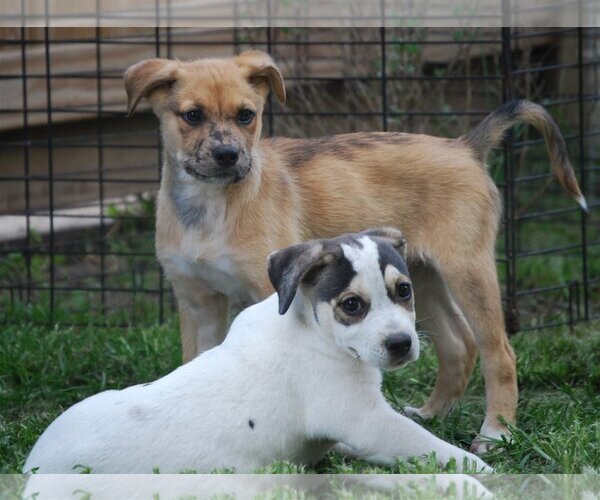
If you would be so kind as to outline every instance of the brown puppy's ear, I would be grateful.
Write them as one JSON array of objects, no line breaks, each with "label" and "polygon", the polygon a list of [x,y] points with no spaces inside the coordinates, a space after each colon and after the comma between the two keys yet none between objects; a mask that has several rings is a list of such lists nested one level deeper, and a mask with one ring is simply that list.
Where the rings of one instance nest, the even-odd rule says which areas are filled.
[{"label": "brown puppy's ear", "polygon": [[133,114],[139,102],[143,97],[148,98],[153,92],[161,87],[170,85],[176,80],[177,74],[178,62],[165,59],[148,59],[134,65],[129,68],[125,73],[124,78],[124,82],[128,98],[128,114]]},{"label": "brown puppy's ear", "polygon": [[244,51],[234,59],[242,71],[245,78],[254,86],[266,97],[270,88],[272,89],[279,101],[283,103],[286,99],[286,93],[284,79],[279,69],[273,60],[267,53],[259,51]]},{"label": "brown puppy's ear", "polygon": [[374,228],[366,230],[360,233],[362,235],[384,239],[388,241],[404,259],[406,259],[407,253],[407,242],[400,230],[392,227],[382,227],[380,228]]},{"label": "brown puppy's ear", "polygon": [[270,280],[278,295],[279,301],[279,314],[285,314],[291,305],[300,282],[310,274],[313,281],[317,274],[336,258],[337,253],[341,253],[341,247],[337,246],[326,248],[321,241],[312,241],[291,246],[272,253],[268,260],[268,273]]}]

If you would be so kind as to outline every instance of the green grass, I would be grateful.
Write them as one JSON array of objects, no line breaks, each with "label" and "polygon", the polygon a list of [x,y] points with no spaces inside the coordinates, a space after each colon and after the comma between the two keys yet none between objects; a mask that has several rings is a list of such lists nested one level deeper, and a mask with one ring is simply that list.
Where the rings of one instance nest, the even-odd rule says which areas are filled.
[{"label": "green grass", "polygon": [[[17,326],[6,326],[3,331],[4,340],[0,344],[0,473],[19,472],[27,452],[44,429],[60,412],[81,399],[102,390],[122,387],[155,379],[179,366],[180,352],[177,325],[173,323],[149,328],[105,329],[56,327],[52,329],[23,323]],[[597,323],[578,327],[573,335],[563,331],[546,331],[518,335],[512,341],[518,356],[521,394],[518,426],[514,429],[512,442],[502,444],[485,458],[497,471],[507,473],[577,473],[589,468],[600,469],[600,339]],[[435,434],[461,447],[467,447],[481,424],[484,408],[484,388],[478,372],[460,404],[447,418],[424,423]],[[432,347],[427,344],[419,361],[397,372],[385,375],[384,392],[394,407],[423,402],[435,380],[436,362]],[[349,461],[331,452],[317,467],[301,467],[286,463],[275,463],[262,471],[277,473],[313,472],[326,473],[389,472],[435,472],[440,470],[433,460],[400,462],[392,468],[377,467],[359,460]]]}]

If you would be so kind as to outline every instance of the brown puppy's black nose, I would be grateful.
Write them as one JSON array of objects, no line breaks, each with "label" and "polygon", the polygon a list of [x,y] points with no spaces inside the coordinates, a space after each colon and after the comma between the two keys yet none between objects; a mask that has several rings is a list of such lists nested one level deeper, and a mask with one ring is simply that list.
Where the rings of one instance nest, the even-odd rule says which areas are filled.
[{"label": "brown puppy's black nose", "polygon": [[215,160],[220,167],[230,167],[236,164],[238,160],[239,156],[239,151],[237,147],[229,145],[220,145],[213,150],[213,156]]},{"label": "brown puppy's black nose", "polygon": [[391,335],[385,339],[384,345],[390,354],[394,357],[402,357],[409,353],[412,345],[412,341],[410,335],[402,333],[404,334],[397,334]]}]

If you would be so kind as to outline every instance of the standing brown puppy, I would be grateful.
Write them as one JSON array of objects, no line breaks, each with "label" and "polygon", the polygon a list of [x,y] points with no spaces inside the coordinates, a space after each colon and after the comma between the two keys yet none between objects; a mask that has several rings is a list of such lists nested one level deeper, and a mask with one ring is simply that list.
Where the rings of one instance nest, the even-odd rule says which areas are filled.
[{"label": "standing brown puppy", "polygon": [[[523,100],[502,105],[469,134],[455,140],[399,133],[355,133],[315,139],[261,139],[262,112],[270,88],[281,102],[285,100],[284,80],[278,68],[266,53],[251,51],[232,58],[184,62],[160,59],[145,60],[128,69],[125,78],[130,114],[145,96],[160,120],[165,157],[157,211],[156,253],[177,295],[185,362],[224,340],[228,304],[255,302],[273,293],[266,269],[267,256],[275,250],[309,239],[326,238],[384,225],[400,227],[409,244],[408,255],[412,279],[416,287],[417,311],[434,343],[439,360],[439,371],[434,391],[422,408],[412,411],[424,417],[445,414],[464,393],[479,350],[486,387],[486,416],[479,435],[497,438],[507,430],[498,417],[514,423],[518,396],[515,357],[505,332],[494,254],[494,247],[501,209],[499,194],[486,169],[486,156],[513,124],[521,120],[536,127],[546,139],[553,170],[564,187],[585,209],[585,202],[568,159],[564,141],[554,120],[542,107]],[[478,452],[487,450],[489,443],[477,438],[472,448]]]}]

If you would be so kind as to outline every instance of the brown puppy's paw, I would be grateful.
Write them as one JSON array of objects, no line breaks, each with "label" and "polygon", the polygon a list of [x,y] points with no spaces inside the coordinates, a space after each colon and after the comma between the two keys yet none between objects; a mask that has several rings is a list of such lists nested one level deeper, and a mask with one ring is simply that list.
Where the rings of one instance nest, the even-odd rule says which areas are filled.
[{"label": "brown puppy's paw", "polygon": [[412,418],[416,416],[426,420],[436,416],[443,417],[452,410],[456,401],[447,401],[434,404],[429,402],[418,408],[410,406],[406,406],[402,409],[406,415]]},{"label": "brown puppy's paw", "polygon": [[480,432],[475,438],[471,444],[470,451],[475,454],[480,455],[487,453],[496,447],[503,438],[510,438],[510,431],[505,427],[492,428],[484,423]]},{"label": "brown puppy's paw", "polygon": [[418,408],[411,406],[404,406],[403,409],[403,413],[407,416],[411,418],[418,417],[422,419],[428,419],[433,417],[435,413],[431,413],[425,406]]}]

